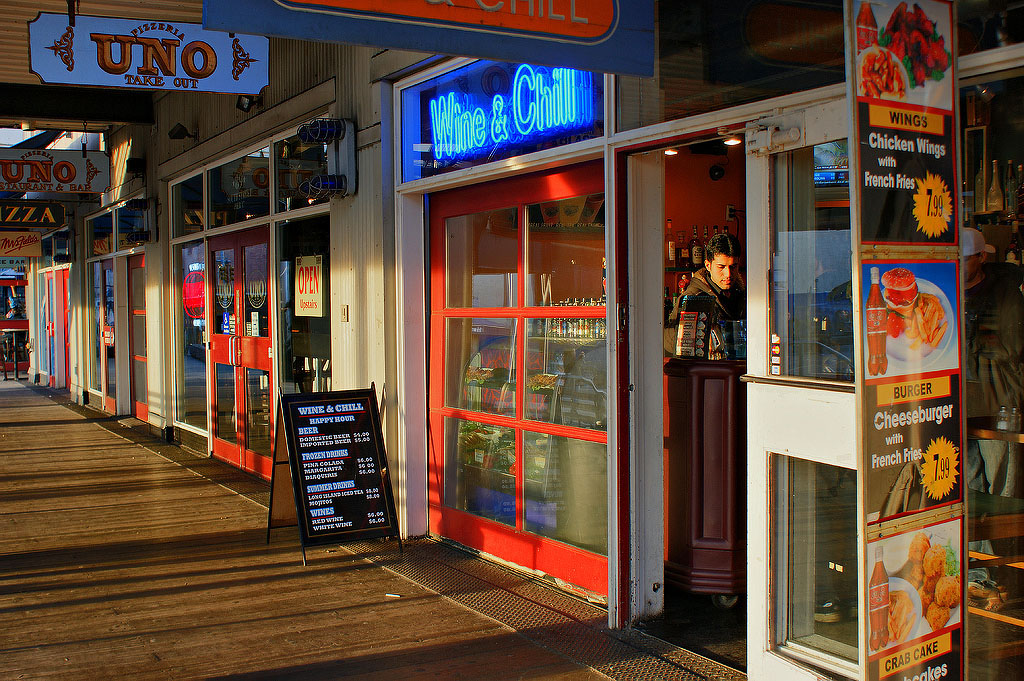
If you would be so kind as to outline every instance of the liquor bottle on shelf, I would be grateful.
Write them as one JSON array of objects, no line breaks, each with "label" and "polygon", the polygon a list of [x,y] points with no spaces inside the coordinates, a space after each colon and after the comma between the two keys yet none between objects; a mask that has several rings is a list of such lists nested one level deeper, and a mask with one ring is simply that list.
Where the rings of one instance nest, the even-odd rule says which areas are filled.
[{"label": "liquor bottle on shelf", "polygon": [[703,267],[704,259],[704,244],[699,238],[697,225],[693,225],[692,230],[692,237],[688,243],[688,247],[690,252],[690,259],[692,266],[696,269]]},{"label": "liquor bottle on shelf", "polygon": [[1012,159],[1008,161],[1005,175],[1004,188],[1004,205],[1003,210],[1008,213],[1015,214],[1016,210],[1016,197],[1017,187],[1019,180],[1016,175],[1015,168]]},{"label": "liquor bottle on shelf", "polygon": [[669,267],[674,267],[676,264],[676,244],[674,240],[672,225],[672,219],[668,218],[666,221],[665,233],[667,241],[667,263]]},{"label": "liquor bottle on shelf", "polygon": [[974,179],[974,212],[982,212],[986,211],[985,198],[984,165],[980,164]]},{"label": "liquor bottle on shelf", "polygon": [[690,255],[685,233],[685,229],[680,229],[676,235],[676,242],[677,254],[676,258],[677,266],[682,267],[688,267],[690,264]]},{"label": "liquor bottle on shelf", "polygon": [[1019,235],[1017,222],[1014,220],[1010,241],[1007,247],[1005,258],[1006,262],[1014,264],[1021,264],[1021,260]]},{"label": "liquor bottle on shelf", "polygon": [[1000,173],[998,160],[992,160],[992,176],[989,187],[986,194],[986,211],[1001,211],[1004,203],[1003,198],[1003,193],[999,177]]},{"label": "liquor bottle on shelf", "polygon": [[703,243],[705,248],[705,250],[709,240],[709,232],[708,225],[704,224]]}]

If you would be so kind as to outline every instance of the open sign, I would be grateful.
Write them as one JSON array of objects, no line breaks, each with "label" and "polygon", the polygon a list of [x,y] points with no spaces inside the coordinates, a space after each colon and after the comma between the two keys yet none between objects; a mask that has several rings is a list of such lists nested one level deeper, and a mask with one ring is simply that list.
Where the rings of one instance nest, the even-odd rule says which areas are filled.
[{"label": "open sign", "polygon": [[323,317],[323,301],[322,288],[323,282],[322,255],[304,256],[296,258],[295,279],[295,316]]}]

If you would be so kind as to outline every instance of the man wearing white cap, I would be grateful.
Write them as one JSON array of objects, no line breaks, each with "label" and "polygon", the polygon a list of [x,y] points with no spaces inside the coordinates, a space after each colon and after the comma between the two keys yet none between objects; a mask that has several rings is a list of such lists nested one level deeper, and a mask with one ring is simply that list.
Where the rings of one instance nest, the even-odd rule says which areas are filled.
[{"label": "man wearing white cap", "polygon": [[[986,264],[988,255],[995,252],[978,229],[964,228],[960,231],[965,274],[965,372],[966,392],[963,405],[968,417],[996,417],[1002,407],[1020,412],[1024,403],[1024,297],[1012,272],[999,272],[1000,263]],[[968,488],[987,494],[1020,498],[1024,491],[1013,445],[1001,440],[981,440],[969,438],[967,443],[966,474]],[[1006,598],[1005,590],[991,578],[987,569],[968,570],[968,595],[972,605],[989,610],[999,610]],[[993,553],[991,546],[975,546],[971,547],[987,553]]]}]

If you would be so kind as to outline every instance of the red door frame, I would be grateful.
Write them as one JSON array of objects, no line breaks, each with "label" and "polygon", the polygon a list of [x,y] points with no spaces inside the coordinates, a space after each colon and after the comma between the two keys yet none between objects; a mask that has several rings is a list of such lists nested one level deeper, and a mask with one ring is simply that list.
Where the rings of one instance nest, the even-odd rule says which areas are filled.
[{"label": "red door frame", "polygon": [[[268,372],[273,387],[273,362],[270,356],[273,330],[273,316],[270,312],[270,269],[269,226],[261,226],[212,238],[207,243],[207,261],[211,270],[207,278],[207,309],[211,311],[209,320],[210,338],[209,366],[211,391],[209,398],[212,409],[210,423],[211,438],[214,457],[269,480],[272,466],[271,457],[262,456],[248,448],[246,427],[247,419],[247,406],[245,402],[245,370],[249,368]],[[267,330],[265,335],[256,337],[244,335],[243,307],[245,294],[244,247],[261,244],[267,245]],[[216,277],[214,251],[234,250],[234,297],[235,333],[221,334],[220,320],[214,317],[220,309],[216,299]],[[217,425],[217,391],[216,368],[218,364],[234,366],[236,436],[237,444],[219,437]],[[271,443],[274,435],[275,403],[274,391],[269,389]]]},{"label": "red door frame", "polygon": [[[132,284],[133,270],[145,268],[145,254],[139,254],[128,257],[127,289],[128,293],[128,309],[129,321],[128,328],[129,350],[129,386],[133,415],[143,421],[148,421],[148,393],[141,402],[135,390],[136,383],[135,378],[136,362],[142,362],[143,366],[148,366],[148,341],[146,349],[147,354],[139,355],[135,346],[134,325],[136,317],[141,317],[145,328],[146,309],[145,292],[141,301],[135,300],[134,291]],[[148,392],[148,377],[147,379],[147,394]]]},{"label": "red door frame", "polygon": [[[103,371],[101,385],[103,389],[103,404],[104,410],[110,413],[116,413],[116,293],[114,289],[116,284],[115,265],[112,257],[101,261],[102,283],[103,289],[101,293],[103,302],[102,310],[104,315],[101,328],[101,332],[106,330],[107,297],[107,286],[111,288],[110,294],[114,299],[115,318],[112,327],[114,335],[114,345],[107,345],[106,341],[101,341],[103,349],[102,354],[102,365]],[[115,375],[115,395],[110,397],[109,374],[109,358],[108,347],[115,347],[114,357],[115,365],[114,369]]]},{"label": "red door frame", "polygon": [[48,376],[47,383],[50,388],[56,387],[56,379],[55,366],[57,358],[55,332],[56,326],[54,309],[57,296],[55,273],[51,270],[44,273],[44,320],[44,329],[46,344],[45,349],[48,367]]},{"label": "red door frame", "polygon": [[[604,191],[603,163],[597,161],[549,172],[539,173],[433,194],[429,199],[431,258],[430,296],[431,300],[428,403],[429,409],[428,503],[430,531],[528,568],[535,569],[601,594],[608,594],[608,561],[606,557],[528,532],[523,527],[523,508],[517,503],[516,526],[512,527],[443,505],[444,473],[444,422],[446,417],[467,418],[484,423],[521,428],[607,444],[607,433],[566,426],[539,423],[522,419],[524,381],[517,381],[517,417],[513,418],[468,411],[444,406],[445,353],[443,344],[445,319],[459,317],[501,317],[518,319],[521,329],[526,318],[575,316],[604,318],[604,308],[586,307],[550,307],[480,308],[445,310],[444,221],[449,217],[513,206],[517,206],[521,228],[523,209],[526,204],[567,198]],[[518,300],[524,300],[525,272],[524,252],[520,247],[518,255]],[[515,472],[516,500],[523,500],[524,473],[522,465],[517,465]],[[524,366],[524,343],[521,332],[517,337],[516,362]],[[517,451],[521,452],[521,436],[517,436]]]},{"label": "red door frame", "polygon": [[71,386],[70,375],[70,346],[69,323],[70,294],[69,287],[69,278],[70,268],[64,268],[59,271],[61,290],[62,291],[63,313],[64,351],[65,349],[64,360],[65,388],[69,390]]},{"label": "red door frame", "polygon": [[[0,335],[5,332],[24,331],[29,331],[30,324],[26,313],[26,318],[22,319],[8,319],[0,318]],[[2,290],[9,287],[16,288],[21,288],[23,295],[27,291],[28,279],[4,279],[0,281],[0,293],[7,295]],[[29,365],[27,358],[19,362],[17,354],[16,352],[12,362],[7,362],[6,371],[28,371]]]}]

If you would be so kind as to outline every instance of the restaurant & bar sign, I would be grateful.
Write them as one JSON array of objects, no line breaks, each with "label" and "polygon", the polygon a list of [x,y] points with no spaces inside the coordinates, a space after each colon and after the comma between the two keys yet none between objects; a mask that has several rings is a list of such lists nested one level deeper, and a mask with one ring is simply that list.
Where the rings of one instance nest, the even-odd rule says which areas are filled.
[{"label": "restaurant & bar sign", "polygon": [[653,76],[654,48],[654,2],[633,3],[622,0],[392,0],[384,4],[376,0],[204,0],[204,27],[317,41],[339,42],[557,66],[628,75]]},{"label": "restaurant & bar sign", "polygon": [[256,94],[268,84],[269,40],[263,37],[204,30],[199,24],[89,16],[77,16],[75,26],[68,25],[67,15],[62,13],[41,13],[29,23],[30,69],[42,82],[123,88],[174,90],[236,94]]},{"label": "restaurant & bar sign", "polygon": [[964,540],[964,440],[961,389],[961,278],[959,269],[956,160],[955,21],[953,3],[947,0],[920,0],[911,6],[898,0],[846,0],[847,69],[852,113],[850,185],[860,286],[856,301],[861,312],[861,349],[857,390],[861,419],[860,459],[865,543],[861,572],[864,582],[862,644],[867,644],[865,679],[964,679],[963,634],[967,553]]},{"label": "restaurant & bar sign", "polygon": [[110,186],[110,159],[103,151],[87,151],[84,155],[79,151],[43,149],[2,148],[0,152],[0,191],[75,193],[102,193]]}]

